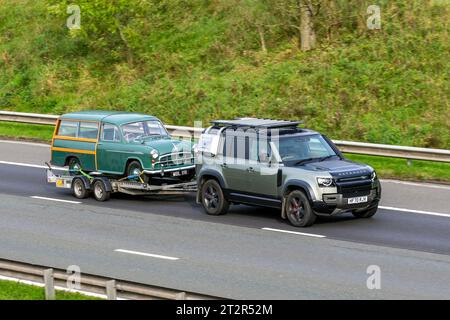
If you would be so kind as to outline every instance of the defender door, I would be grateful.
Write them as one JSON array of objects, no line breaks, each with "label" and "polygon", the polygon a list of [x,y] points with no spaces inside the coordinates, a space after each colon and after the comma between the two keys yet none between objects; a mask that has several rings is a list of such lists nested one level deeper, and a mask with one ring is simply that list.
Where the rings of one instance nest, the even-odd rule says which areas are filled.
[{"label": "defender door", "polygon": [[269,164],[269,160],[272,156],[272,152],[269,143],[268,139],[263,139],[249,138],[249,156],[250,164],[249,188],[249,192],[260,195],[263,197],[274,198],[278,196],[278,187],[277,185],[278,173],[279,167],[275,164]]},{"label": "defender door", "polygon": [[222,173],[229,190],[239,192],[245,192],[249,186],[249,175],[248,166],[246,165],[245,156],[242,151],[244,145],[241,137],[236,137],[234,129],[228,129],[223,132],[223,145],[222,158],[219,165],[222,167]]}]

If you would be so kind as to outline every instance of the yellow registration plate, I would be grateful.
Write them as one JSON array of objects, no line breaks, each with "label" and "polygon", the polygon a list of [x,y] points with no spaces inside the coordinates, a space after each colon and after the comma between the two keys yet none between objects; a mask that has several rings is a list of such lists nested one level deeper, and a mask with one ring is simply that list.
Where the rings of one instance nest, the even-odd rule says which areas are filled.
[{"label": "yellow registration plate", "polygon": [[56,187],[61,188],[70,188],[71,186],[71,185],[70,181],[69,181],[62,179],[57,178],[56,181]]}]

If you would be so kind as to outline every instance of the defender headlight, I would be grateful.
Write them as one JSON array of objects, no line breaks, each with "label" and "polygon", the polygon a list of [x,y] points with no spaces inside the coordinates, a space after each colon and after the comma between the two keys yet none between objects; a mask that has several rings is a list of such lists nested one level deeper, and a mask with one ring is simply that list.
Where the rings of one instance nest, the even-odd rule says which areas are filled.
[{"label": "defender headlight", "polygon": [[151,156],[155,159],[158,158],[159,154],[157,150],[155,149],[154,149],[150,152]]},{"label": "defender headlight", "polygon": [[330,187],[334,185],[334,183],[333,178],[329,177],[319,177],[317,178],[317,182],[320,188],[321,187]]},{"label": "defender headlight", "polygon": [[371,179],[374,180],[377,178],[377,175],[375,171],[374,170],[371,174]]}]

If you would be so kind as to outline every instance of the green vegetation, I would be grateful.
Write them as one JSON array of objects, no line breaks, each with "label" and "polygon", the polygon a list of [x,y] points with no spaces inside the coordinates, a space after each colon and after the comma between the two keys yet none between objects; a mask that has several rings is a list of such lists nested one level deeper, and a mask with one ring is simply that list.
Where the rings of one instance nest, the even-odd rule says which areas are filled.
[{"label": "green vegetation", "polygon": [[245,116],[304,119],[308,127],[321,131],[336,139],[428,147],[450,148],[449,83],[450,51],[449,30],[450,6],[448,1],[420,0],[377,1],[381,8],[382,30],[367,30],[367,6],[374,1],[316,0],[314,25],[317,38],[317,48],[306,52],[299,49],[299,2],[295,0],[117,0],[75,0],[81,8],[81,30],[69,30],[66,26],[68,0],[8,0],[0,3],[0,108],[17,111],[59,114],[80,109],[107,109],[141,111],[158,116],[167,123],[192,126],[194,119],[204,120]]},{"label": "green vegetation", "polygon": [[[44,288],[39,287],[31,285],[24,284],[13,281],[0,280],[0,300],[44,300],[45,298]],[[76,293],[67,292],[63,291],[56,291],[55,295],[57,300],[101,300],[101,299]]]},{"label": "green vegetation", "polygon": [[365,163],[375,168],[380,178],[385,179],[394,178],[392,179],[414,180],[418,181],[425,180],[433,181],[450,182],[450,163],[443,163],[427,161],[412,160],[410,166],[405,159],[390,158],[384,157],[359,155],[353,154],[346,154],[347,158],[354,161]]},{"label": "green vegetation", "polygon": [[54,127],[52,126],[40,125],[24,124],[20,123],[0,122],[0,138],[23,140],[37,141],[42,142],[50,142],[52,138]]}]

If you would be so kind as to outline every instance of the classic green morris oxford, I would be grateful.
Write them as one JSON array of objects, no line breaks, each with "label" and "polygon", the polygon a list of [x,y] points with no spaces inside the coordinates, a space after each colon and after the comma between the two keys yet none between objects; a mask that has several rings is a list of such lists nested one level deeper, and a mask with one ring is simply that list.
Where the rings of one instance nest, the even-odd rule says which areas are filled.
[{"label": "classic green morris oxford", "polygon": [[195,173],[194,159],[191,142],[172,139],[163,124],[158,118],[144,114],[104,111],[83,111],[63,115],[58,119],[52,140],[51,155],[51,163],[56,166],[68,166],[71,171],[82,169],[86,172],[98,172],[112,176],[128,176],[143,173],[143,178],[147,181],[153,177],[169,177],[184,180],[192,179]]}]

